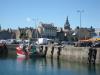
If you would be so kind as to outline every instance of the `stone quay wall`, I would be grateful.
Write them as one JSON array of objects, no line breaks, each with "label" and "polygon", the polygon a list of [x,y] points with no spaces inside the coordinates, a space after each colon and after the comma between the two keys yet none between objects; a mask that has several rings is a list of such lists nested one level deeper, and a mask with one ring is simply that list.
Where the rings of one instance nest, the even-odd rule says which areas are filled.
[{"label": "stone quay wall", "polygon": [[12,45],[7,45],[8,51],[8,56],[12,56],[16,57],[16,46],[18,45],[14,44],[10,44]]},{"label": "stone quay wall", "polygon": [[[87,63],[88,63],[88,59],[89,47],[76,47],[68,45],[67,45],[63,47],[62,47],[59,58],[62,59],[66,60],[67,61],[74,62]],[[100,48],[97,48],[96,62],[96,64],[100,64]],[[53,58],[57,58],[58,46],[56,46],[55,45],[54,50]],[[47,57],[51,57],[51,54],[52,46],[48,46]],[[45,49],[44,48],[44,50],[45,50]]]},{"label": "stone quay wall", "polygon": [[[68,45],[67,45],[63,47],[62,46],[59,58],[62,59],[66,60],[67,61],[75,62],[86,63],[88,62],[88,59],[89,47],[76,47]],[[16,55],[16,48],[15,50],[16,45],[9,45],[8,48],[8,52],[9,54],[14,53],[13,55]],[[47,52],[46,57],[51,57],[52,45],[43,45],[43,51],[45,51],[45,46],[49,47],[48,48]],[[96,60],[96,64],[100,64],[100,48],[97,48],[97,53]],[[59,46],[54,46],[54,52],[52,58],[57,58],[57,57],[58,53],[57,55],[58,49]]]}]

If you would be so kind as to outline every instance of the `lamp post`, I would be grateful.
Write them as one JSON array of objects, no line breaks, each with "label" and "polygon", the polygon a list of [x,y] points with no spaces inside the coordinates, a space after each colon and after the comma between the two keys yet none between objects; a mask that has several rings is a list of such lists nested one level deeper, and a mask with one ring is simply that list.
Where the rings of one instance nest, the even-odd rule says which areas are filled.
[{"label": "lamp post", "polygon": [[[80,15],[80,25],[79,30],[80,30],[80,29],[82,26],[82,22],[81,20],[82,16],[82,12],[83,14],[84,10],[77,10],[77,11]],[[80,31],[79,31],[79,40],[81,35],[80,32]]]},{"label": "lamp post", "polygon": [[81,21],[82,15],[82,13],[85,11],[83,10],[77,10],[77,11],[80,15],[80,29],[82,25]]}]

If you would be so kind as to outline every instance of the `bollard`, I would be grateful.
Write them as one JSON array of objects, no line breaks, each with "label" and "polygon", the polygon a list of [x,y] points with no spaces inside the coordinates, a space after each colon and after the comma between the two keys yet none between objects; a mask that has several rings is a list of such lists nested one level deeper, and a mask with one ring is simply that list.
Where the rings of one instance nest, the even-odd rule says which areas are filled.
[{"label": "bollard", "polygon": [[97,52],[96,48],[94,48],[92,54],[93,60],[93,64],[95,64]]},{"label": "bollard", "polygon": [[43,46],[41,46],[40,49],[40,53],[43,53]]},{"label": "bollard", "polygon": [[89,50],[88,57],[88,63],[90,64],[92,64],[90,63],[95,64],[97,52],[96,48],[91,47]]},{"label": "bollard", "polygon": [[54,50],[54,46],[52,46],[51,55],[52,58],[53,56]]},{"label": "bollard", "polygon": [[61,54],[61,47],[59,45],[57,53],[57,57],[59,60],[59,58]]},{"label": "bollard", "polygon": [[45,57],[46,56],[48,48],[46,45],[44,53]]},{"label": "bollard", "polygon": [[89,48],[88,59],[88,63],[91,64],[92,58],[92,48],[93,47]]}]

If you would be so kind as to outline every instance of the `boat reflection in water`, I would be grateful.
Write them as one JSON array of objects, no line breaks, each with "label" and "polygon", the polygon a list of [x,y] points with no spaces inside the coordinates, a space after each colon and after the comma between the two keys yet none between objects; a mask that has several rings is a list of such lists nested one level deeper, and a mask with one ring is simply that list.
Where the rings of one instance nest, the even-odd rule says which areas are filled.
[{"label": "boat reflection in water", "polygon": [[10,58],[2,59],[0,57],[0,74],[4,75],[8,75],[6,74],[11,75],[99,75],[100,73],[100,65],[93,65],[95,66],[86,64],[72,62],[68,62],[63,60],[58,59],[42,58],[35,58],[29,59],[31,58],[21,57],[14,58],[8,57]]}]

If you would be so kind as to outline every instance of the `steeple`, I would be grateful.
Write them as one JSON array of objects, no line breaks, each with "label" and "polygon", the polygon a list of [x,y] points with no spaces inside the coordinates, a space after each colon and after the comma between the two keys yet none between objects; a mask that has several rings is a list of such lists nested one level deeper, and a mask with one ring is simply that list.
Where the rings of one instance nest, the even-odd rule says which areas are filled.
[{"label": "steeple", "polygon": [[68,17],[67,15],[66,21],[64,25],[64,29],[66,29],[70,30],[70,26],[68,18]]}]

